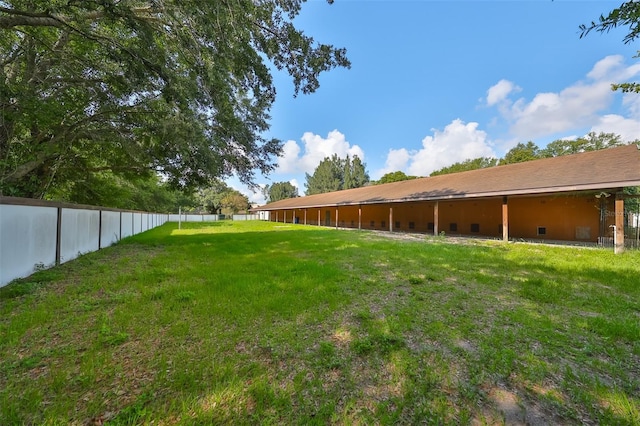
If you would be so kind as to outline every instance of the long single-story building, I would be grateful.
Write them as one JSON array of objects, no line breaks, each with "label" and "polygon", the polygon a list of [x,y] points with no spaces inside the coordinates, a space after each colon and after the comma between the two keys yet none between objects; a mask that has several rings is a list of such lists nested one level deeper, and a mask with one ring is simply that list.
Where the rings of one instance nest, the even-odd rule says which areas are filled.
[{"label": "long single-story building", "polygon": [[640,186],[640,151],[636,144],[613,148],[457,173],[371,186],[282,200],[256,208],[270,221],[362,229],[461,235],[501,238],[556,240],[596,243],[613,237],[617,249],[624,247],[624,187]]}]

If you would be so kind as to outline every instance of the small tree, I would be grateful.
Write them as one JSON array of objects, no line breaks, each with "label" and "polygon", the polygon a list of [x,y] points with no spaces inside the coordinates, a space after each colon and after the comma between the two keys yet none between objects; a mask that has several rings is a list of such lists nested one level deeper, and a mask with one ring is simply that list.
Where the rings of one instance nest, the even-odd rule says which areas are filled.
[{"label": "small tree", "polygon": [[196,194],[196,199],[203,210],[213,214],[220,214],[223,207],[223,199],[229,192],[233,191],[227,184],[219,180],[213,179],[208,187],[199,189]]},{"label": "small tree", "polygon": [[270,186],[268,184],[264,190],[268,202],[273,202],[278,201],[283,199],[294,198],[299,196],[298,192],[298,188],[289,182],[277,182]]},{"label": "small tree", "polygon": [[236,214],[240,212],[246,212],[250,207],[248,197],[242,194],[236,190],[232,190],[226,193],[225,193],[221,200],[222,212],[228,214]]},{"label": "small tree", "polygon": [[540,148],[533,142],[529,141],[527,144],[519,143],[513,148],[505,154],[504,158],[500,160],[499,165],[503,165],[529,161],[541,158]]},{"label": "small tree", "polygon": [[377,181],[373,181],[372,184],[376,185],[395,182],[409,180],[418,178],[415,176],[407,176],[404,172],[400,171],[391,172],[384,175]]},{"label": "small tree", "polygon": [[491,167],[495,167],[498,163],[498,159],[491,157],[480,157],[475,159],[469,159],[462,162],[458,162],[431,173],[430,176],[434,176],[467,171]]}]

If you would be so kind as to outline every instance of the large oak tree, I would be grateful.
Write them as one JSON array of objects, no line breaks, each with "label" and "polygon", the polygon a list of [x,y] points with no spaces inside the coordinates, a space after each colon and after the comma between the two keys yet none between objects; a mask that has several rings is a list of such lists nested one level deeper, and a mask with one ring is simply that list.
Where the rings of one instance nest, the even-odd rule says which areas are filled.
[{"label": "large oak tree", "polygon": [[237,174],[244,183],[251,183],[255,172],[267,173],[274,168],[274,159],[282,148],[279,140],[264,138],[275,93],[269,65],[289,71],[297,94],[316,91],[320,73],[338,66],[349,67],[345,50],[321,44],[294,27],[293,21],[305,0],[1,0],[0,5],[0,194],[43,197],[50,188],[93,174],[107,171],[124,177],[160,173],[175,187],[202,185],[213,179]]}]

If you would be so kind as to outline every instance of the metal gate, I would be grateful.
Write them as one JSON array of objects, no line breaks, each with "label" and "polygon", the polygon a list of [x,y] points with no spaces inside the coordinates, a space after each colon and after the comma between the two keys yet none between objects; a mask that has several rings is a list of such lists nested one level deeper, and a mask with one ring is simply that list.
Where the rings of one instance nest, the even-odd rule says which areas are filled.
[{"label": "metal gate", "polygon": [[[626,249],[640,249],[640,195],[637,194],[638,189],[630,187],[629,192],[633,192],[625,197],[624,220],[624,245]],[[608,209],[608,204],[603,197],[600,201],[600,225],[598,243],[601,247],[614,248],[614,230],[610,223],[609,218],[615,215],[615,212]]]}]

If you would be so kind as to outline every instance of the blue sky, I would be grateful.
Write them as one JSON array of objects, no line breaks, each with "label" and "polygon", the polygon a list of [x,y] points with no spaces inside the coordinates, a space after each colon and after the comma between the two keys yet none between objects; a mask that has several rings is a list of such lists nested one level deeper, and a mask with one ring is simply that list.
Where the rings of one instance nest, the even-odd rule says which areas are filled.
[{"label": "blue sky", "polygon": [[[356,154],[362,158],[372,179],[377,179],[385,173],[400,170],[408,174],[426,176],[433,171],[456,162],[483,156],[500,157],[519,142],[533,141],[542,148],[555,139],[580,137],[591,131],[617,133],[627,140],[640,139],[640,95],[615,93],[610,90],[610,83],[640,80],[639,43],[623,44],[625,29],[579,38],[579,25],[588,23],[618,6],[621,1],[600,1],[542,0],[520,1],[336,0],[332,6],[321,0],[309,0],[294,23],[318,41],[346,48],[352,69],[336,69],[321,75],[321,86],[315,94],[294,96],[291,79],[284,73],[275,73],[277,99],[271,111],[271,129],[268,135],[286,142],[276,171],[268,176],[257,176],[256,183],[263,185],[290,180],[304,196],[305,173],[311,173],[323,158],[335,153],[342,157]],[[228,183],[249,196],[251,201],[261,203],[264,199],[233,180]]]}]

